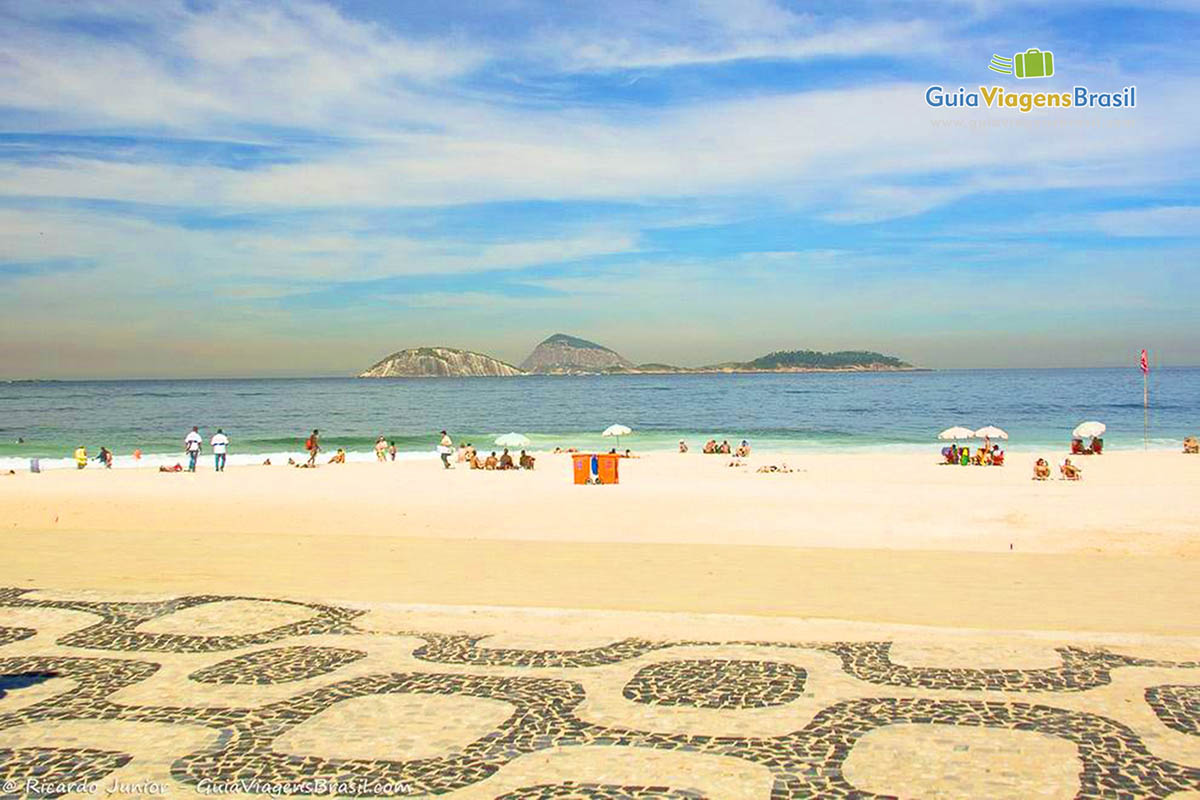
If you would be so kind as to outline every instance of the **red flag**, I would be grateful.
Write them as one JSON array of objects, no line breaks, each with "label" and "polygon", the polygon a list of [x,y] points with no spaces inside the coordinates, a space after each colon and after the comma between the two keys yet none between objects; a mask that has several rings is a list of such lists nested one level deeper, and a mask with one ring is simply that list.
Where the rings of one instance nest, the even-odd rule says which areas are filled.
[{"label": "red flag", "polygon": [[1148,375],[1149,369],[1148,358],[1146,349],[1142,349],[1140,356],[1140,368],[1144,375]]}]

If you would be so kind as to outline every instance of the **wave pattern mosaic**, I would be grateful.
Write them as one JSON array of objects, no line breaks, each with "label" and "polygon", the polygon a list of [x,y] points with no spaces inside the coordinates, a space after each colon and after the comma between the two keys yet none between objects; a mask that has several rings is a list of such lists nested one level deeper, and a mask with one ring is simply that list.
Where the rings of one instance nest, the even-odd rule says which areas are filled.
[{"label": "wave pattern mosaic", "polygon": [[[0,771],[6,796],[59,796],[74,782],[160,780],[173,796],[216,792],[326,794],[482,798],[863,798],[893,796],[1060,796],[1081,798],[1162,797],[1200,790],[1200,659],[1165,658],[1076,644],[1046,645],[1054,664],[1020,667],[902,663],[894,641],[623,640],[584,649],[488,647],[488,637],[455,631],[383,630],[365,623],[370,609],[250,597],[196,596],[130,602],[63,598],[26,589],[4,589],[0,594]],[[28,777],[36,773],[58,783],[29,788]]]}]

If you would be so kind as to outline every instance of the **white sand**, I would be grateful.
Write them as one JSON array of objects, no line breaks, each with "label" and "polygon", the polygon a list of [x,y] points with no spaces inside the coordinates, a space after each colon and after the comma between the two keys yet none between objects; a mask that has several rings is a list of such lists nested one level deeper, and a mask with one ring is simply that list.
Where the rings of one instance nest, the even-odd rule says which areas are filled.
[{"label": "white sand", "polygon": [[[0,519],[9,532],[0,576],[5,584],[57,587],[285,594],[354,600],[777,614],[970,627],[1196,632],[1198,625],[1200,522],[1195,499],[1200,481],[1200,458],[1161,452],[1119,452],[1075,460],[1085,468],[1083,482],[1031,482],[1033,454],[1013,454],[1003,468],[940,466],[935,448],[927,455],[772,454],[752,457],[747,468],[727,468],[728,457],[655,453],[622,462],[620,486],[573,486],[569,457],[540,454],[536,472],[443,471],[437,462],[330,465],[307,471],[283,466],[230,468],[226,473],[166,474],[145,470],[58,472],[0,477]],[[756,474],[757,465],[786,462],[796,473]]]}]

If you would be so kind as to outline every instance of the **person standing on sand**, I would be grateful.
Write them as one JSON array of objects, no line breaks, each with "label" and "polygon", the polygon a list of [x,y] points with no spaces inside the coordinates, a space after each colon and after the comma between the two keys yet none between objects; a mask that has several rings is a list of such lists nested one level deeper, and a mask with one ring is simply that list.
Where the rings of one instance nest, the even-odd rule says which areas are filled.
[{"label": "person standing on sand", "polygon": [[449,459],[450,454],[453,452],[453,443],[446,430],[442,430],[440,443],[437,449],[445,469],[450,469],[451,465]]},{"label": "person standing on sand", "polygon": [[89,457],[85,445],[79,445],[74,453],[74,458],[78,469],[82,469],[86,468],[88,459]]},{"label": "person standing on sand", "polygon": [[210,442],[213,449],[215,471],[219,472],[223,472],[225,467],[226,461],[227,448],[229,444],[229,440],[228,436],[224,434],[222,429],[218,428],[217,432],[212,438]]},{"label": "person standing on sand", "polygon": [[378,462],[386,462],[387,441],[382,435],[378,437],[374,447],[375,454]]},{"label": "person standing on sand", "polygon": [[197,459],[200,453],[202,440],[197,426],[193,426],[192,430],[185,436],[185,451],[189,458],[188,472],[196,472]]},{"label": "person standing on sand", "polygon": [[306,464],[310,467],[315,467],[317,457],[320,451],[319,442],[319,429],[314,429],[312,433],[305,443],[305,447],[309,454]]},{"label": "person standing on sand", "polygon": [[394,440],[389,442],[388,449],[388,453],[390,460],[394,462],[396,459],[397,452],[397,448]]}]

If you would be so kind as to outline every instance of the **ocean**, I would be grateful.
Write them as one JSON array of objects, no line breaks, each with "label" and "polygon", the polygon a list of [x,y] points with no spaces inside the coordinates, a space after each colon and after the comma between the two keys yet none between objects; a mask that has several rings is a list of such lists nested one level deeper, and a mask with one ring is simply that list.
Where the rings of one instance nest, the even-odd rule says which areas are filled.
[{"label": "ocean", "polygon": [[[300,456],[307,433],[319,427],[325,451],[345,447],[353,460],[370,459],[374,439],[381,434],[394,441],[403,458],[432,458],[440,429],[486,452],[497,435],[513,431],[529,436],[535,450],[569,446],[607,449],[616,444],[598,433],[616,422],[634,429],[620,444],[638,450],[673,449],[682,438],[696,450],[710,437],[735,444],[747,438],[757,450],[938,450],[937,433],[946,427],[997,425],[1010,433],[1009,450],[1063,449],[1075,424],[1094,419],[1107,423],[1107,448],[1141,448],[1143,443],[1142,375],[1136,368],[1074,369],[949,370],[926,372],[654,375],[371,380],[350,378],[93,381],[33,381],[0,383],[0,469],[28,469],[30,458],[39,457],[44,469],[70,465],[70,453],[81,443],[94,455],[104,445],[117,454],[116,466],[134,466],[133,450],[142,450],[141,466],[180,462],[183,436],[197,424],[206,440],[220,427],[231,437],[230,464]],[[1200,434],[1200,367],[1155,369],[1150,384],[1150,447],[1178,449],[1184,436]]]}]

